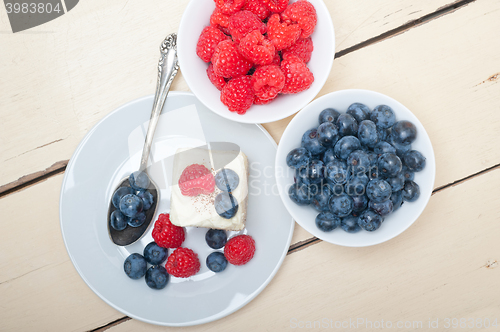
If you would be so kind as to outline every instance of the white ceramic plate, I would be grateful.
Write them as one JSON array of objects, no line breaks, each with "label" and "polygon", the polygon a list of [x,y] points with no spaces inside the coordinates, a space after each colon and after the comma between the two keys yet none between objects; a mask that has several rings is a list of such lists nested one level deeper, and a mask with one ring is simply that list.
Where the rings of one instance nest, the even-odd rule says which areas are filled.
[{"label": "white ceramic plate", "polygon": [[[411,226],[423,211],[432,193],[435,176],[435,160],[432,145],[428,135],[420,122],[412,112],[399,102],[385,95],[376,92],[365,90],[341,90],[323,96],[315,100],[298,113],[291,121],[285,130],[279,144],[276,160],[276,177],[281,197],[286,207],[295,220],[310,233],[325,241],[343,246],[358,247],[374,245],[384,242],[398,235]],[[310,206],[300,206],[292,202],[288,195],[288,189],[294,182],[294,171],[286,165],[286,156],[291,150],[300,146],[303,133],[307,130],[317,127],[319,114],[323,109],[331,107],[344,114],[348,106],[356,102],[363,103],[371,109],[380,104],[385,104],[391,107],[395,111],[397,121],[402,120],[408,120],[414,123],[418,130],[417,138],[412,144],[412,148],[421,152],[426,158],[426,166],[423,171],[415,173],[415,181],[420,187],[420,196],[417,201],[410,203],[406,202],[395,212],[386,217],[381,227],[373,232],[362,231],[352,234],[338,228],[330,232],[324,232],[318,229],[315,224],[316,210]]]},{"label": "white ceramic plate", "polygon": [[[275,191],[269,190],[275,188],[274,165],[276,146],[272,138],[261,126],[235,123],[220,117],[207,109],[190,93],[170,92],[155,137],[152,151],[153,159],[157,161],[174,152],[179,147],[202,143],[203,137],[210,142],[235,142],[247,156],[251,165],[249,184],[247,227],[242,233],[250,234],[256,241],[256,254],[248,264],[238,267],[229,265],[225,271],[219,274],[212,273],[205,265],[206,256],[212,251],[204,240],[206,229],[186,228],[187,236],[183,246],[193,249],[199,256],[202,267],[198,274],[188,279],[171,278],[169,284],[162,290],[152,290],[146,284],[144,278],[137,280],[129,279],[123,271],[124,259],[133,252],[142,253],[144,247],[152,240],[150,227],[147,235],[135,244],[125,247],[119,247],[113,244],[108,237],[106,220],[108,205],[115,187],[121,179],[137,168],[153,101],[153,96],[137,99],[115,110],[99,122],[85,137],[76,150],[68,165],[62,186],[60,201],[60,219],[63,238],[70,257],[80,276],[95,293],[111,306],[129,316],[149,323],[170,326],[182,326],[206,323],[223,317],[241,308],[261,292],[277,272],[287,252],[292,237],[294,222]],[[170,203],[167,185],[162,185],[162,166],[150,174],[160,187],[161,197],[157,214],[168,212]]]},{"label": "white ceramic plate", "polygon": [[315,80],[309,89],[297,94],[280,96],[272,102],[266,105],[253,105],[243,116],[229,111],[225,105],[220,101],[220,91],[212,85],[206,74],[207,66],[196,54],[196,47],[199,36],[204,27],[209,25],[209,18],[215,8],[215,1],[203,0],[191,0],[183,14],[178,31],[178,48],[179,62],[182,73],[191,91],[210,109],[219,115],[234,121],[245,123],[266,123],[280,120],[297,112],[314,98],[319,92],[325,83],[330,73],[335,53],[335,37],[333,25],[328,9],[322,0],[309,0],[315,7],[318,19],[315,30],[311,37],[314,45],[311,59],[308,64],[309,69],[313,73]]}]

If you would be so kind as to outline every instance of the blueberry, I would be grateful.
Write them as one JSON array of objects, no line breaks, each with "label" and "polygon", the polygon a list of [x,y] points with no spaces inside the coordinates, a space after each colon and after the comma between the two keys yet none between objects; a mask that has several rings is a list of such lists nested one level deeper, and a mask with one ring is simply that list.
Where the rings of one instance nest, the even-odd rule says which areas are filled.
[{"label": "blueberry", "polygon": [[206,234],[205,237],[206,242],[210,248],[215,249],[219,249],[225,246],[225,245],[227,241],[227,235],[225,231],[223,230],[213,229],[209,229]]},{"label": "blueberry", "polygon": [[128,276],[132,279],[138,279],[142,277],[146,274],[147,267],[147,263],[144,257],[141,255],[137,253],[132,253],[134,254],[129,255],[125,261],[124,264],[124,270],[127,275]]},{"label": "blueberry", "polygon": [[339,226],[341,219],[336,216],[330,212],[320,212],[316,217],[315,222],[317,227],[321,230],[325,232],[329,232],[333,230]]},{"label": "blueberry", "polygon": [[335,124],[328,122],[327,122],[320,124],[317,130],[317,134],[318,140],[320,144],[326,147],[329,147],[334,145],[339,139],[340,138],[337,126]]},{"label": "blueberry", "polygon": [[401,189],[400,191],[392,193],[390,199],[392,201],[393,205],[393,212],[397,210],[403,204],[402,191]]},{"label": "blueberry", "polygon": [[318,139],[317,133],[317,129],[313,129],[306,131],[303,136],[301,142],[301,146],[305,148],[313,155],[317,155],[321,154],[325,152],[327,148],[325,146],[321,145]]},{"label": "blueberry", "polygon": [[345,231],[349,233],[354,233],[358,232],[362,229],[361,228],[358,222],[358,218],[353,216],[347,216],[341,220],[340,227]]},{"label": "blueberry", "polygon": [[110,220],[110,224],[112,228],[118,231],[120,231],[126,228],[127,224],[127,217],[120,212],[119,210],[116,210],[111,213]]},{"label": "blueberry", "polygon": [[330,149],[327,149],[323,155],[323,156],[322,160],[325,165],[332,161],[336,160],[335,154],[334,153],[334,149],[332,148],[328,148]]},{"label": "blueberry", "polygon": [[151,207],[154,202],[154,198],[152,194],[148,191],[147,190],[145,191],[139,191],[137,195],[137,196],[141,198],[143,202],[143,210],[147,210]]},{"label": "blueberry", "polygon": [[381,155],[378,159],[378,169],[380,173],[381,171],[382,176],[387,178],[396,176],[402,169],[402,163],[399,157],[392,153],[386,153]]},{"label": "blueberry", "polygon": [[368,204],[368,200],[369,201],[366,195],[360,195],[358,196],[354,196],[352,197],[353,201],[353,213],[356,212],[358,213],[363,211],[367,208]]},{"label": "blueberry", "polygon": [[413,172],[418,172],[424,169],[426,164],[426,159],[420,152],[415,150],[411,150],[404,155],[403,160],[403,161],[405,165],[408,169],[409,170]]},{"label": "blueberry", "polygon": [[310,181],[310,183],[317,183],[324,179],[325,169],[323,162],[319,160],[312,160],[307,169],[307,177]]},{"label": "blueberry", "polygon": [[390,144],[388,142],[382,141],[375,145],[373,152],[377,154],[377,156],[379,156],[385,153],[391,153],[395,154],[396,153],[396,149]]},{"label": "blueberry", "polygon": [[377,129],[379,141],[387,141],[391,136],[392,131],[392,127],[388,128],[383,128],[377,127]]},{"label": "blueberry", "polygon": [[135,190],[133,188],[129,187],[121,187],[117,189],[113,195],[112,199],[112,203],[115,207],[115,208],[119,209],[120,199],[121,201],[122,197],[128,194],[134,194],[135,192]]},{"label": "blueberry", "polygon": [[146,283],[150,288],[155,289],[162,289],[168,284],[169,280],[169,275],[166,270],[163,266],[152,266],[147,270],[145,279]]},{"label": "blueberry", "polygon": [[130,174],[129,178],[129,182],[131,187],[136,190],[143,190],[148,189],[148,188],[150,184],[150,179],[146,172],[140,171],[138,171],[131,174]]},{"label": "blueberry", "polygon": [[207,256],[206,263],[207,267],[212,271],[216,273],[222,272],[226,269],[227,265],[228,262],[223,253],[219,252],[213,252]]},{"label": "blueberry", "polygon": [[379,141],[379,136],[375,123],[369,120],[363,120],[365,121],[361,121],[358,127],[358,138],[361,144],[365,145],[369,147],[374,147]]},{"label": "blueberry", "polygon": [[149,263],[153,265],[157,265],[161,264],[166,261],[168,254],[168,249],[166,248],[161,247],[153,241],[154,242],[151,242],[144,248],[144,252],[143,252],[145,260]]},{"label": "blueberry", "polygon": [[360,214],[358,221],[360,226],[367,231],[374,231],[378,229],[381,225],[384,219],[383,217],[373,211],[369,209],[366,210]]},{"label": "blueberry", "polygon": [[363,150],[355,150],[348,156],[346,162],[347,166],[354,170],[362,172],[367,172],[370,166],[370,160],[368,154]]},{"label": "blueberry", "polygon": [[294,202],[299,205],[308,205],[311,203],[312,197],[309,193],[309,189],[306,185],[298,184],[298,183],[291,186],[288,193],[291,200]]},{"label": "blueberry", "polygon": [[322,178],[320,177],[309,178],[309,164],[308,166],[297,169],[296,168],[295,176],[297,180],[297,184],[299,182],[306,185],[317,184],[321,182]]},{"label": "blueberry", "polygon": [[215,176],[215,183],[218,188],[222,191],[226,191],[231,192],[235,190],[238,186],[239,182],[239,178],[238,174],[234,171],[230,169],[221,169]]},{"label": "blueberry", "polygon": [[402,144],[395,141],[393,136],[390,136],[388,140],[388,141],[396,150],[396,154],[401,158],[409,151],[411,150],[411,144]]},{"label": "blueberry", "polygon": [[343,184],[347,182],[348,170],[347,164],[341,160],[334,160],[326,165],[325,170],[325,177],[328,182],[332,184]]},{"label": "blueberry", "polygon": [[377,178],[370,181],[366,187],[366,193],[369,199],[377,203],[380,203],[389,199],[392,193],[391,186],[385,181]]},{"label": "blueberry", "polygon": [[143,225],[146,220],[146,214],[143,212],[139,212],[133,217],[128,218],[128,225],[135,228],[135,227],[139,227]]},{"label": "blueberry", "polygon": [[361,149],[361,145],[357,137],[353,136],[344,136],[335,144],[334,149],[335,154],[337,158],[341,159],[346,160],[347,158],[353,151]]},{"label": "blueberry", "polygon": [[417,130],[414,124],[409,121],[403,120],[395,123],[392,129],[392,136],[395,141],[401,144],[409,144],[413,142],[416,138],[417,134]]},{"label": "blueberry", "polygon": [[404,201],[411,202],[415,201],[419,198],[420,194],[420,190],[418,184],[413,181],[409,180],[405,182],[404,187],[402,191],[402,197]]},{"label": "blueberry", "polygon": [[235,216],[238,210],[238,203],[235,197],[231,193],[225,192],[221,192],[215,197],[214,204],[216,212],[222,217],[226,219],[229,219]]},{"label": "blueberry", "polygon": [[354,117],[358,123],[359,123],[365,120],[369,119],[370,111],[370,110],[366,105],[359,103],[352,103],[348,108],[346,112],[348,114]]},{"label": "blueberry", "polygon": [[394,112],[391,107],[390,107],[386,105],[379,105],[374,108],[370,115],[370,120],[374,122],[375,123],[377,127],[384,129],[391,127],[395,124],[396,120],[396,117]]},{"label": "blueberry", "polygon": [[319,118],[319,124],[321,124],[325,122],[335,123],[340,114],[339,112],[332,108],[326,108],[320,113]]},{"label": "blueberry", "polygon": [[366,190],[366,185],[368,184],[369,180],[368,176],[366,174],[362,173],[361,175],[354,176],[349,179],[345,186],[345,190],[348,196],[360,196],[365,194]]},{"label": "blueberry", "polygon": [[339,217],[344,217],[348,215],[352,212],[353,202],[352,198],[346,194],[342,194],[338,196],[334,195],[331,196],[329,204],[330,206],[330,211],[335,215]]},{"label": "blueberry", "polygon": [[286,162],[289,167],[296,168],[304,167],[308,164],[311,159],[311,154],[306,148],[300,147],[302,148],[296,148],[289,152],[286,158]]},{"label": "blueberry", "polygon": [[390,184],[392,192],[396,192],[401,190],[403,188],[405,180],[404,176],[402,172],[401,172],[396,175],[396,176],[385,179],[385,181],[386,181]]},{"label": "blueberry", "polygon": [[126,216],[129,217],[133,217],[143,210],[143,200],[137,196],[133,194],[126,194],[128,195],[123,196],[121,200],[120,201],[119,208],[122,213]]},{"label": "blueberry", "polygon": [[385,201],[380,203],[376,203],[372,201],[369,201],[369,208],[376,212],[377,213],[382,216],[386,216],[393,212],[393,202],[389,199]]},{"label": "blueberry", "polygon": [[329,201],[331,194],[330,190],[328,186],[324,186],[320,188],[316,194],[312,199],[311,204],[316,210],[320,212],[329,211]]},{"label": "blueberry", "polygon": [[408,180],[414,180],[414,172],[410,171],[403,163],[402,173],[404,177],[405,181]]},{"label": "blueberry", "polygon": [[354,136],[358,134],[358,124],[355,118],[352,116],[348,114],[341,114],[338,118],[336,122],[338,129],[339,135],[342,136]]}]

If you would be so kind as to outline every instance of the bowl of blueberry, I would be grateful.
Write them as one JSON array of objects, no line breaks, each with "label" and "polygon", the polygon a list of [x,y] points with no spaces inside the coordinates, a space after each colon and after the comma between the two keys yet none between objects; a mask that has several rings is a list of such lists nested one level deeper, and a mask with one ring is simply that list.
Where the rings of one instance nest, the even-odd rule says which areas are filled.
[{"label": "bowl of blueberry", "polygon": [[308,105],[295,116],[284,131],[277,150],[275,173],[280,195],[287,209],[298,224],[315,236],[325,241],[343,246],[360,247],[382,243],[400,234],[413,224],[424,210],[432,193],[435,176],[435,160],[431,141],[422,124],[410,110],[397,101],[383,94],[366,90],[342,90],[322,96]]}]

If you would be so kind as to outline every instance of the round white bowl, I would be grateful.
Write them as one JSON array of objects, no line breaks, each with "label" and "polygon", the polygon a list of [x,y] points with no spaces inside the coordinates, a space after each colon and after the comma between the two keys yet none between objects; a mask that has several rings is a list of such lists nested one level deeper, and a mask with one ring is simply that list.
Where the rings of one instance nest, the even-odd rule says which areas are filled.
[{"label": "round white bowl", "polygon": [[[378,244],[391,239],[400,234],[413,224],[423,211],[432,193],[435,177],[435,159],[431,141],[423,126],[414,114],[399,102],[383,94],[366,90],[342,90],[327,94],[315,100],[298,113],[291,121],[285,130],[279,144],[276,159],[275,174],[280,195],[285,206],[297,223],[314,236],[331,243],[351,247],[360,247]],[[291,150],[300,146],[303,133],[307,130],[317,127],[319,114],[323,109],[331,107],[344,114],[348,106],[356,102],[363,103],[371,109],[378,105],[383,104],[390,106],[395,112],[397,120],[407,120],[413,122],[417,128],[417,138],[412,144],[412,149],[420,151],[426,158],[426,166],[423,171],[415,173],[415,182],[420,186],[420,198],[414,202],[406,202],[395,212],[386,217],[382,225],[378,230],[371,232],[362,230],[357,233],[348,233],[339,228],[329,232],[324,232],[317,228],[315,221],[318,212],[311,206],[300,206],[291,201],[288,195],[288,189],[294,182],[294,170],[286,165],[286,156]]]},{"label": "round white bowl", "polygon": [[272,102],[266,105],[252,105],[245,115],[240,115],[229,111],[225,105],[220,101],[220,92],[209,80],[206,73],[208,65],[197,56],[196,47],[199,36],[204,27],[209,25],[209,18],[215,7],[214,0],[190,0],[181,20],[178,32],[177,47],[180,67],[184,78],[190,89],[202,103],[214,112],[221,116],[234,121],[245,123],[266,123],[276,121],[287,117],[297,112],[311,101],[319,92],[329,76],[335,54],[335,38],[333,24],[327,8],[322,0],[309,0],[315,7],[318,19],[316,27],[312,37],[314,48],[308,66],[314,77],[314,81],[309,89],[297,94],[279,96]]}]

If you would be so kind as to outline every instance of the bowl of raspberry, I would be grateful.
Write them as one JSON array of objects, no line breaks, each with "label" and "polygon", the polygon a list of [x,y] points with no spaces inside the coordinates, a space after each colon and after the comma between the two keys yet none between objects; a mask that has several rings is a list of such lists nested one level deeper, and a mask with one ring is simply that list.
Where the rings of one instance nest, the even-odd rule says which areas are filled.
[{"label": "bowl of raspberry", "polygon": [[342,90],[327,94],[313,101],[297,114],[285,129],[278,148],[275,165],[275,174],[280,196],[285,206],[296,222],[313,235],[325,241],[343,246],[360,247],[378,244],[392,239],[410,227],[424,210],[432,193],[435,176],[435,160],[431,141],[423,126],[415,115],[401,103],[383,94],[366,90]]},{"label": "bowl of raspberry", "polygon": [[217,114],[234,121],[245,123],[267,123],[285,118],[297,112],[311,101],[319,92],[329,76],[335,54],[335,41],[334,30],[329,11],[322,0],[191,0],[184,13],[179,27],[177,43],[180,68],[188,86],[200,101]]}]

